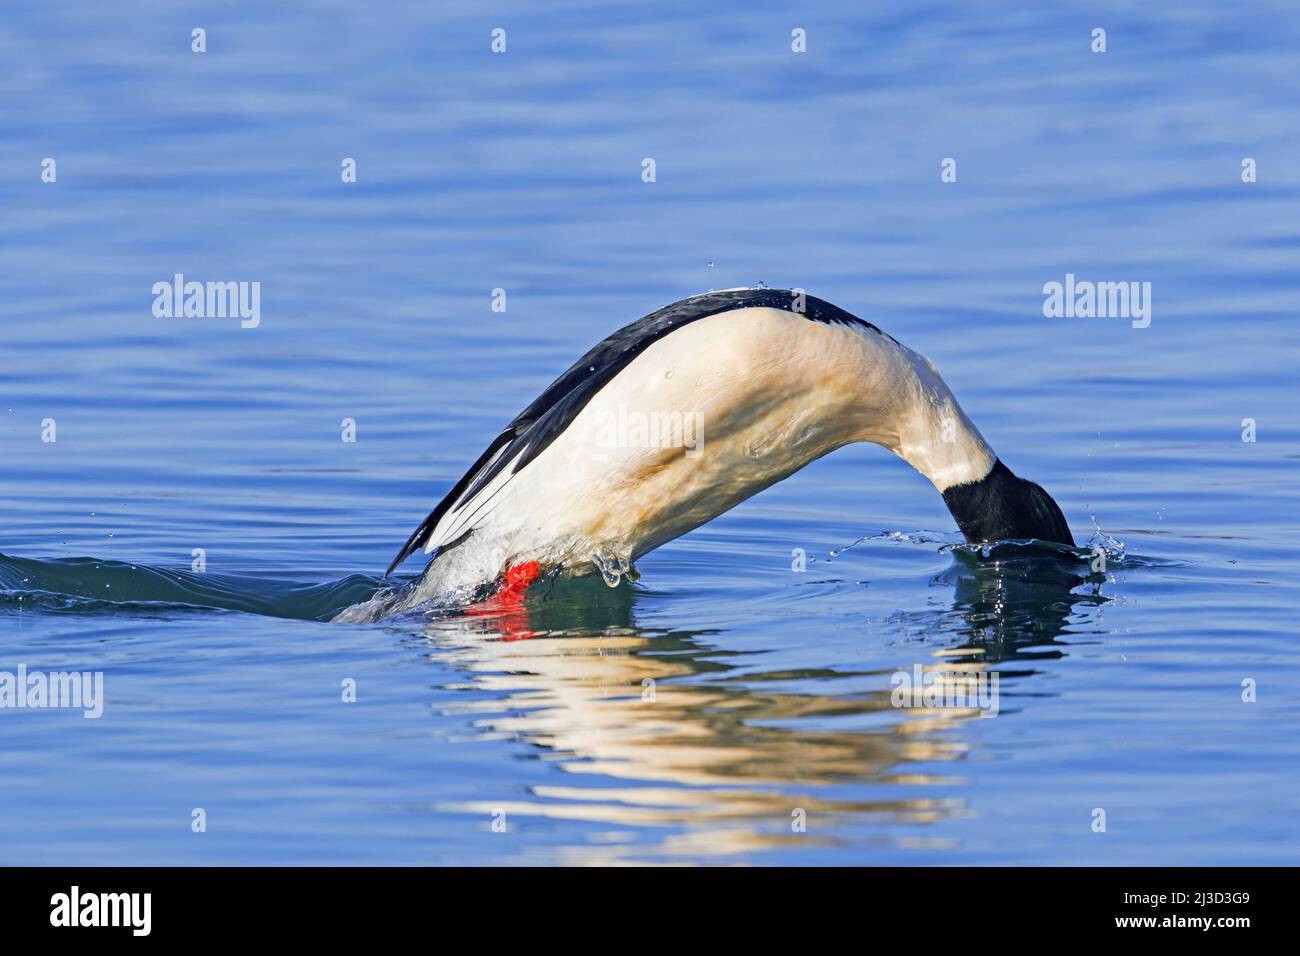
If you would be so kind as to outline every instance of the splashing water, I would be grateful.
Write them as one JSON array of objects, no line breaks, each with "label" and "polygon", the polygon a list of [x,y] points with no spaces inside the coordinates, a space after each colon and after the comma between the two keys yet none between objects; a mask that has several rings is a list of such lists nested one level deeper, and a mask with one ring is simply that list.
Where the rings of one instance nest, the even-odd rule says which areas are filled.
[{"label": "splashing water", "polygon": [[594,550],[591,556],[592,562],[599,571],[606,585],[611,588],[616,588],[625,575],[632,582],[639,580],[639,574],[632,565],[630,558],[627,554],[614,550],[610,545]]},{"label": "splashing water", "polygon": [[1088,546],[1089,551],[1094,553],[1099,550],[1104,553],[1107,563],[1122,563],[1126,555],[1126,547],[1123,542],[1102,530],[1095,514],[1090,512],[1089,516],[1093,524],[1094,530],[1089,539]]}]

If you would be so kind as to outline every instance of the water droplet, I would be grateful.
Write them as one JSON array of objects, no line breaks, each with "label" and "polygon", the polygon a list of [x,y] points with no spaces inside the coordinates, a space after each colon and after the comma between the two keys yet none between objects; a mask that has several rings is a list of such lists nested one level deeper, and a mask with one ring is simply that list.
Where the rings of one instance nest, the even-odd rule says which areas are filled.
[{"label": "water droplet", "polygon": [[714,260],[710,259],[707,264],[708,268],[713,269],[715,266]]},{"label": "water droplet", "polygon": [[606,549],[594,551],[591,559],[600,571],[605,584],[611,588],[617,587],[625,574],[635,582],[636,577],[627,557]]},{"label": "water droplet", "polygon": [[673,371],[670,369],[665,372],[665,379],[671,379],[673,375]]},{"label": "water droplet", "polygon": [[594,556],[594,560],[601,574],[605,584],[611,588],[617,587],[621,579],[621,574],[614,565],[604,560],[599,554]]}]

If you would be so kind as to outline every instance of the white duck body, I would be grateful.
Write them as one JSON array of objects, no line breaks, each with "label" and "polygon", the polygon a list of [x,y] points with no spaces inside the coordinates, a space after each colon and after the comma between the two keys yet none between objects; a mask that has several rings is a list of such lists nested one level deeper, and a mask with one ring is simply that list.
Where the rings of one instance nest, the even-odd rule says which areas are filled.
[{"label": "white duck body", "polygon": [[[997,459],[929,361],[868,324],[855,320],[815,320],[794,310],[745,303],[771,301],[777,290],[732,290],[739,306],[688,320],[635,350],[635,356],[599,387],[539,453],[520,468],[506,463],[481,488],[447,502],[416,532],[406,550],[442,551],[401,603],[406,608],[489,581],[520,562],[538,561],[544,571],[561,564],[568,571],[590,570],[593,560],[616,575],[641,555],[701,525],[836,448],[857,440],[881,444],[913,465],[942,492],[954,485],[978,482],[990,473]],[[501,459],[525,457],[507,446],[495,454]],[[577,364],[566,375],[584,372]]]}]

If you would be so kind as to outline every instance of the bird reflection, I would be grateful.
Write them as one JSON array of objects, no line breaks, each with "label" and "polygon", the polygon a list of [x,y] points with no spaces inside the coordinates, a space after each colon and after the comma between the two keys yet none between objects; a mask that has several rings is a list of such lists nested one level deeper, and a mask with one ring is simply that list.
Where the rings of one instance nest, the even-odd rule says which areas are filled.
[{"label": "bird reflection", "polygon": [[[456,806],[465,812],[579,820],[610,825],[606,841],[569,849],[576,863],[747,853],[799,841],[837,842],[846,818],[868,818],[894,825],[939,820],[965,811],[957,775],[934,769],[958,760],[976,744],[963,728],[979,711],[947,707],[900,710],[892,702],[890,676],[898,667],[976,674],[995,664],[1065,654],[1059,636],[1079,604],[1102,600],[1073,591],[1089,579],[1070,563],[1031,558],[985,560],[959,555],[934,584],[954,588],[952,607],[905,618],[902,628],[924,634],[934,650],[918,662],[914,644],[892,668],[733,674],[744,652],[719,653],[709,631],[659,630],[636,626],[637,591],[626,584],[612,590],[593,577],[566,580],[524,602],[429,620],[424,632],[440,661],[461,667],[488,696],[462,706],[482,733],[508,736],[529,744],[571,776],[508,800],[509,794]],[[1033,666],[998,667],[999,679],[1032,680]]]}]

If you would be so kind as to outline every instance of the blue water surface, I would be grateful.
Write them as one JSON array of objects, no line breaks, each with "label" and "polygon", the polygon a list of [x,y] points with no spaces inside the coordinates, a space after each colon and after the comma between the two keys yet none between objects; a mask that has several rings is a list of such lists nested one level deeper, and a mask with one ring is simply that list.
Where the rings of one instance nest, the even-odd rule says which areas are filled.
[{"label": "blue water surface", "polygon": [[[0,862],[11,864],[569,863],[930,864],[1299,864],[1300,716],[1297,369],[1300,359],[1299,11],[1279,3],[758,3],[73,3],[8,0],[0,25],[0,671],[102,671],[105,710],[0,709]],[[586,348],[617,327],[687,294],[759,283],[804,288],[876,324],[932,359],[1004,462],[1048,488],[1107,566],[960,553],[952,520],[928,481],[877,447],[847,447],[639,562],[640,583],[572,580],[505,613],[334,625],[333,613],[370,595],[399,544],[501,427]],[[893,707],[894,674],[917,666],[999,676],[1000,711]],[[153,284],[186,279],[260,282],[260,320],[155,317]],[[1077,279],[1151,282],[1151,319],[1044,317],[1044,283]]]}]

